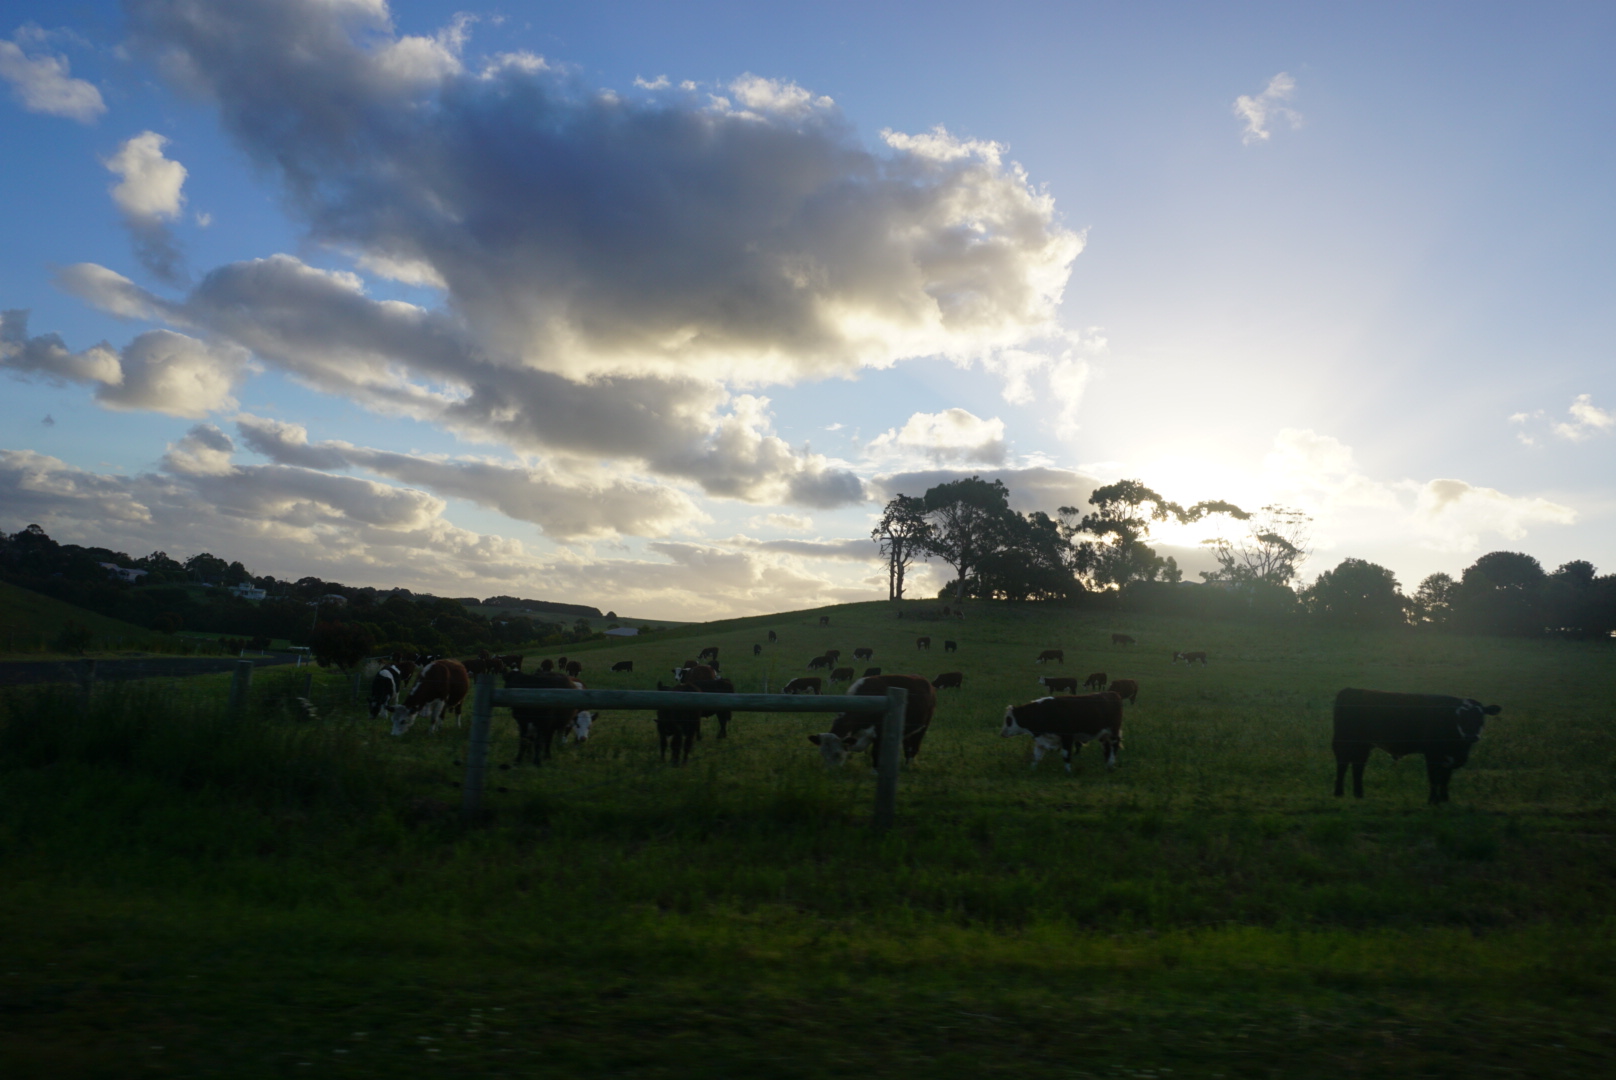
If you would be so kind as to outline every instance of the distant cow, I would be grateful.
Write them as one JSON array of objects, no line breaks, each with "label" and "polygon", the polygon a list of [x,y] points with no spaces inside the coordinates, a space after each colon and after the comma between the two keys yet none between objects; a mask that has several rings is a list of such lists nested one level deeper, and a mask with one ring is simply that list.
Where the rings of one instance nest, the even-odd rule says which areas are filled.
[{"label": "distant cow", "polygon": [[1466,764],[1471,749],[1479,739],[1487,716],[1500,714],[1502,707],[1444,695],[1384,692],[1344,688],[1335,699],[1332,747],[1337,761],[1335,796],[1341,797],[1348,765],[1352,766],[1354,797],[1363,798],[1363,771],[1372,749],[1378,746],[1397,758],[1418,753],[1426,757],[1430,805],[1449,801],[1449,781],[1454,770]]},{"label": "distant cow", "polygon": [[957,642],[950,640],[944,640],[944,649],[945,653],[951,653],[956,652],[958,647]]},{"label": "distant cow", "polygon": [[823,655],[834,665],[838,661],[841,654],[839,650],[835,649],[827,649]]},{"label": "distant cow", "polygon": [[565,666],[565,671],[567,675],[575,679],[579,677],[583,670],[583,665],[577,661],[568,661]]},{"label": "distant cow", "polygon": [[799,677],[791,680],[781,689],[783,693],[790,694],[812,692],[817,695],[821,690],[823,680],[819,677]]},{"label": "distant cow", "polygon": [[399,695],[403,692],[407,680],[400,664],[388,664],[380,669],[372,679],[369,698],[369,712],[372,719],[377,718],[384,707],[390,708],[395,704]]},{"label": "distant cow", "polygon": [[1064,692],[1076,695],[1078,688],[1078,680],[1074,677],[1040,677],[1038,681],[1052,694]]},{"label": "distant cow", "polygon": [[867,660],[873,658],[873,648],[865,647],[854,648],[853,657],[856,660]]},{"label": "distant cow", "polygon": [[[592,717],[590,713],[573,708],[557,706],[512,706],[511,711],[519,731],[519,747],[514,764],[530,763],[537,765],[552,756],[552,745],[556,734],[575,736],[580,742],[586,739]],[[561,673],[545,673],[525,674],[513,672],[503,676],[506,689],[543,689],[584,690],[583,684]]]},{"label": "distant cow", "polygon": [[539,671],[548,673],[554,670],[554,662],[549,659],[544,659],[540,661],[539,667]]},{"label": "distant cow", "polygon": [[807,666],[810,670],[827,669],[831,667],[833,662],[827,655],[820,655],[810,660]]},{"label": "distant cow", "polygon": [[1120,698],[1108,692],[1095,694],[1063,697],[1047,697],[1006,709],[1000,736],[1010,737],[1026,734],[1033,735],[1033,768],[1049,750],[1059,748],[1069,773],[1073,756],[1087,741],[1100,741],[1108,769],[1114,767],[1122,742],[1122,711]]},{"label": "distant cow", "polygon": [[613,664],[610,670],[613,672],[633,672],[633,660],[622,660]]},{"label": "distant cow", "polygon": [[1064,663],[1064,657],[1063,650],[1059,649],[1049,649],[1041,652],[1035,662],[1038,663],[1055,662],[1060,663]]},{"label": "distant cow", "polygon": [[762,655],[763,650],[761,643],[754,643],[753,648],[753,653],[754,657]]},{"label": "distant cow", "polygon": [[1108,678],[1106,672],[1097,672],[1089,674],[1083,684],[1084,688],[1099,691],[1105,691],[1108,682]]},{"label": "distant cow", "polygon": [[719,674],[715,667],[702,664],[688,664],[672,672],[677,684],[695,683],[719,678]]},{"label": "distant cow", "polygon": [[777,642],[777,633],[773,630],[769,630],[767,636],[768,642],[772,644]]},{"label": "distant cow", "polygon": [[1188,665],[1199,661],[1204,667],[1207,663],[1207,653],[1204,651],[1195,651],[1191,652],[1175,652],[1173,656],[1173,663],[1177,663],[1182,658]]},{"label": "distant cow", "polygon": [[1119,633],[1112,633],[1111,640],[1113,645],[1131,645],[1136,644],[1136,640],[1130,635]]},{"label": "distant cow", "polygon": [[818,625],[823,627],[830,625],[830,617],[826,615],[819,616]]},{"label": "distant cow", "polygon": [[1121,699],[1136,704],[1139,691],[1139,685],[1137,681],[1129,679],[1119,679],[1113,681],[1109,687],[1109,691],[1116,694]]},{"label": "distant cow", "polygon": [[916,638],[916,645],[917,649],[924,649],[929,651],[931,644],[931,638],[928,636],[922,636]]},{"label": "distant cow", "polygon": [[829,679],[832,683],[839,682],[850,682],[854,677],[854,669],[850,667],[838,667],[831,672]]},{"label": "distant cow", "polygon": [[697,661],[704,661],[718,659],[719,647],[713,646],[709,646],[701,650],[698,654]]},{"label": "distant cow", "polygon": [[503,666],[506,671],[511,671],[520,672],[523,666],[524,658],[521,654],[508,654],[495,657]]},{"label": "distant cow", "polygon": [[[687,761],[694,742],[700,733],[701,712],[699,708],[690,710],[658,709],[656,713],[656,725],[659,743],[659,758],[666,761],[671,743],[674,766]],[[695,686],[681,684],[671,689],[677,692],[695,695],[700,693]]]},{"label": "distant cow", "polygon": [[[901,688],[908,691],[903,733],[901,737],[905,762],[911,762],[918,753],[935,711],[936,697],[934,689],[923,677],[912,675],[893,675],[863,678],[854,683],[849,694],[883,696],[889,688]],[[844,713],[836,716],[829,732],[808,736],[809,741],[818,746],[828,762],[831,755],[824,750],[826,741],[833,738],[841,743],[844,755],[870,748],[872,766],[879,767],[880,730],[885,716],[877,713]]]},{"label": "distant cow", "polygon": [[470,687],[470,677],[464,665],[454,660],[441,659],[430,662],[423,670],[419,680],[402,703],[392,707],[392,735],[403,735],[415,719],[423,714],[431,717],[430,733],[435,733],[443,715],[452,710],[458,721],[463,703]]},{"label": "distant cow", "polygon": [[881,667],[868,667],[860,678],[868,678],[878,676],[881,674]]},{"label": "distant cow", "polygon": [[932,682],[932,686],[939,690],[947,688],[962,689],[963,673],[959,672],[949,672],[941,674]]}]

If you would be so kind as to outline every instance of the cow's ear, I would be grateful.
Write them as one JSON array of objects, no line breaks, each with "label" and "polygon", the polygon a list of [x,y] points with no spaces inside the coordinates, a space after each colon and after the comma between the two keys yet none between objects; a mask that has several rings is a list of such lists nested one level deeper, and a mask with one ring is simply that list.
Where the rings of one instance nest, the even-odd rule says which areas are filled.
[{"label": "cow's ear", "polygon": [[1501,706],[1495,704],[1487,706],[1483,709],[1484,714],[1489,715],[1497,715],[1501,713]]}]

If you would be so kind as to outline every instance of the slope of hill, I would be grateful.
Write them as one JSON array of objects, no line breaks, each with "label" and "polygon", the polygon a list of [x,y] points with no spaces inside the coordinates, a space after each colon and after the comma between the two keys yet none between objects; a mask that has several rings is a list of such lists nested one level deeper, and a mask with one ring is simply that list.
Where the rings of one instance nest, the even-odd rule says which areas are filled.
[{"label": "slope of hill", "polygon": [[70,621],[88,628],[95,637],[93,648],[105,648],[109,643],[122,642],[131,645],[154,636],[152,631],[89,611],[38,593],[0,582],[0,649],[7,653],[35,653],[46,648]]}]

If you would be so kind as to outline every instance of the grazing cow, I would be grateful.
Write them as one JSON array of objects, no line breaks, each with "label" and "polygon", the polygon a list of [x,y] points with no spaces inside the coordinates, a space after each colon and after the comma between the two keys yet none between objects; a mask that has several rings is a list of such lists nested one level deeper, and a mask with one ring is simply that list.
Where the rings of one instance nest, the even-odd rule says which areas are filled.
[{"label": "grazing cow", "polygon": [[840,654],[839,650],[833,649],[829,649],[823,654],[833,665],[839,660]]},{"label": "grazing cow", "polygon": [[540,661],[539,668],[540,672],[548,673],[554,670],[554,662],[549,659],[544,659]]},{"label": "grazing cow", "polygon": [[1059,649],[1048,649],[1041,652],[1035,662],[1040,664],[1052,661],[1059,663],[1064,663],[1064,657],[1063,650]]},{"label": "grazing cow", "polygon": [[931,644],[931,638],[928,636],[922,636],[916,638],[916,644],[917,650],[922,649],[929,651]]},{"label": "grazing cow", "polygon": [[[514,765],[529,762],[535,765],[552,756],[552,745],[556,734],[575,736],[579,742],[586,741],[591,718],[591,713],[573,708],[553,706],[513,706],[511,711],[519,731],[519,746]],[[541,673],[527,674],[512,672],[503,676],[506,689],[547,689],[584,690],[584,685],[561,673]]]},{"label": "grazing cow", "polygon": [[760,643],[754,643],[753,647],[753,653],[754,657],[760,656],[764,650]]},{"label": "grazing cow", "polygon": [[698,664],[691,664],[672,671],[677,684],[691,684],[702,681],[709,681],[719,677],[717,669],[713,666]]},{"label": "grazing cow", "polygon": [[369,698],[369,714],[372,719],[377,718],[384,707],[392,707],[405,686],[407,679],[399,664],[388,664],[380,669],[373,678]]},{"label": "grazing cow", "polygon": [[932,683],[933,688],[939,690],[948,688],[957,689],[962,689],[963,673],[959,672],[941,673]]},{"label": "grazing cow", "polygon": [[459,722],[462,705],[470,689],[470,677],[464,665],[454,660],[441,659],[430,662],[422,671],[420,679],[402,702],[391,709],[393,735],[403,735],[416,717],[429,714],[432,720],[429,734],[435,734],[441,717],[451,709]]},{"label": "grazing cow", "polygon": [[866,669],[861,677],[867,678],[881,675],[881,667],[870,667]]},{"label": "grazing cow", "polygon": [[865,647],[854,648],[853,657],[856,660],[868,660],[873,658],[873,648]]},{"label": "grazing cow", "polygon": [[832,667],[833,663],[831,659],[828,655],[821,655],[810,660],[807,666],[810,670],[825,669]]},{"label": "grazing cow", "polygon": [[1111,640],[1113,645],[1131,645],[1136,644],[1136,640],[1130,635],[1119,633],[1112,633]]},{"label": "grazing cow", "polygon": [[1173,656],[1173,663],[1177,663],[1182,658],[1189,666],[1198,661],[1204,666],[1207,664],[1207,653],[1204,651],[1195,651],[1191,652],[1175,652]]},{"label": "grazing cow", "polygon": [[1502,707],[1444,695],[1384,692],[1344,688],[1335,698],[1332,746],[1337,764],[1335,795],[1340,798],[1348,765],[1352,766],[1354,797],[1363,798],[1363,770],[1373,748],[1378,746],[1397,758],[1418,753],[1426,757],[1430,805],[1449,801],[1449,781],[1454,770],[1466,764],[1471,749],[1479,739],[1487,716],[1500,714]]},{"label": "grazing cow", "polygon": [[497,659],[485,655],[477,658],[461,661],[469,675],[474,676],[487,673],[498,674],[504,672],[504,665]]},{"label": "grazing cow", "polygon": [[1113,681],[1108,688],[1111,693],[1115,693],[1121,699],[1137,705],[1139,686],[1137,681],[1129,679],[1119,679]]},{"label": "grazing cow", "polygon": [[818,625],[822,627],[829,626],[830,624],[830,617],[827,615],[823,615],[819,617]]},{"label": "grazing cow", "polygon": [[[861,678],[849,690],[850,694],[883,696],[890,687],[908,690],[902,742],[905,763],[911,763],[918,753],[936,708],[935,689],[922,677],[910,674]],[[819,747],[828,764],[836,751],[825,751],[826,736],[842,742],[844,754],[856,753],[866,748],[870,749],[872,767],[879,767],[880,730],[885,716],[871,713],[843,713],[835,717],[830,732],[808,736],[810,742]]]},{"label": "grazing cow", "polygon": [[850,682],[854,677],[854,669],[850,667],[838,667],[833,670],[829,677],[829,681],[833,683],[838,682]]},{"label": "grazing cow", "polygon": [[520,672],[525,658],[519,654],[508,654],[495,657],[503,666],[506,671],[511,671]]},{"label": "grazing cow", "polygon": [[1078,690],[1078,680],[1074,677],[1040,677],[1038,681],[1052,694],[1064,692],[1076,694]]},{"label": "grazing cow", "polygon": [[1087,676],[1083,684],[1083,688],[1097,691],[1105,691],[1108,682],[1108,678],[1106,672],[1094,672]]},{"label": "grazing cow", "polygon": [[1122,703],[1115,694],[1103,693],[1063,697],[1045,697],[1026,704],[1009,706],[1005,711],[1001,737],[1010,737],[1026,734],[1033,735],[1033,767],[1037,766],[1047,751],[1060,748],[1067,772],[1071,772],[1072,756],[1087,742],[1098,740],[1104,752],[1107,769],[1115,766],[1118,751],[1122,748]]},{"label": "grazing cow", "polygon": [[773,644],[777,642],[777,635],[774,630],[770,630],[767,635],[767,639],[770,644]]},{"label": "grazing cow", "polygon": [[716,660],[718,658],[719,648],[715,646],[711,646],[703,648],[698,655],[698,661]]},{"label": "grazing cow", "polygon": [[782,689],[782,693],[788,694],[805,693],[811,691],[816,695],[820,693],[823,680],[819,677],[799,677],[790,680]]},{"label": "grazing cow", "polygon": [[945,653],[950,653],[957,652],[958,646],[956,641],[944,639],[944,649]]},{"label": "grazing cow", "polygon": [[613,664],[610,670],[613,672],[633,672],[633,660],[622,660]]}]

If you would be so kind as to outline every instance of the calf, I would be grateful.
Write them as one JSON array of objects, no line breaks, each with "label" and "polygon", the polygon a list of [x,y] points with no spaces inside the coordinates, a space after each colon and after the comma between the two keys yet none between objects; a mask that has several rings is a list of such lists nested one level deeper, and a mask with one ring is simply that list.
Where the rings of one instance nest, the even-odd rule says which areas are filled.
[{"label": "calf", "polygon": [[1191,652],[1175,652],[1173,655],[1173,663],[1177,663],[1180,659],[1184,660],[1187,664],[1192,664],[1198,661],[1204,666],[1207,664],[1207,653],[1204,651],[1195,651]]},{"label": "calf", "polygon": [[716,660],[718,658],[719,648],[715,646],[703,648],[698,655],[698,661]]},{"label": "calf", "polygon": [[1121,746],[1122,716],[1121,700],[1114,694],[1104,693],[1063,697],[1046,697],[1023,705],[1007,707],[1001,731],[1002,738],[1028,734],[1033,736],[1033,767],[1037,766],[1048,749],[1060,748],[1069,774],[1073,756],[1085,742],[1098,740],[1102,747],[1108,769],[1114,767]]},{"label": "calf", "polygon": [[415,718],[424,714],[432,716],[429,733],[435,734],[441,717],[450,710],[454,712],[458,723],[463,703],[470,687],[470,677],[464,665],[454,660],[441,659],[430,662],[423,670],[420,679],[401,704],[392,706],[392,735],[402,735],[407,731]]},{"label": "calf", "polygon": [[1059,649],[1049,649],[1041,652],[1035,662],[1040,663],[1052,662],[1064,663],[1064,657],[1063,650]]},{"label": "calf", "polygon": [[945,640],[944,645],[944,649],[945,653],[951,653],[956,652],[958,647],[956,642],[952,640]]},{"label": "calf", "polygon": [[1040,677],[1038,681],[1046,688],[1051,695],[1066,692],[1072,694],[1076,694],[1078,690],[1078,680],[1074,677]]},{"label": "calf", "polygon": [[[849,691],[853,695],[883,696],[890,687],[908,690],[902,741],[904,763],[911,763],[918,753],[935,711],[936,703],[935,689],[923,677],[912,675],[893,675],[863,678],[853,684]],[[834,753],[825,751],[825,739],[833,738],[841,742],[845,753],[850,754],[870,748],[872,767],[879,767],[880,734],[884,716],[877,713],[844,713],[836,716],[830,732],[809,736],[809,741],[819,746],[827,762]]]},{"label": "calf", "polygon": [[1120,698],[1136,705],[1139,688],[1137,681],[1129,679],[1119,679],[1113,681],[1109,687],[1109,691],[1116,694]]},{"label": "calf", "polygon": [[829,626],[830,624],[830,617],[826,615],[819,616],[818,625],[822,627]]},{"label": "calf", "polygon": [[1130,635],[1119,633],[1112,633],[1111,640],[1113,645],[1131,645],[1136,644],[1136,640]]},{"label": "calf", "polygon": [[1449,801],[1449,781],[1454,770],[1466,764],[1471,749],[1479,739],[1487,716],[1500,714],[1502,707],[1444,695],[1382,692],[1348,688],[1339,692],[1334,705],[1332,746],[1337,765],[1334,795],[1342,797],[1346,768],[1352,766],[1354,797],[1363,798],[1363,770],[1373,748],[1379,746],[1397,759],[1412,753],[1426,757],[1430,805]]},{"label": "calf", "polygon": [[916,639],[916,645],[917,649],[923,649],[929,651],[932,639],[928,636],[923,636]]},{"label": "calf", "polygon": [[404,689],[407,679],[399,664],[388,664],[380,669],[373,678],[370,689],[369,702],[369,714],[372,719],[377,718],[384,707],[391,708],[396,702],[398,696]]},{"label": "calf", "polygon": [[941,673],[932,683],[933,688],[939,690],[947,688],[962,689],[963,673],[958,672]]},{"label": "calf", "polygon": [[828,655],[821,655],[810,660],[807,666],[810,670],[827,669],[833,666],[833,662]]},{"label": "calf", "polygon": [[633,672],[633,660],[622,660],[613,664],[610,670],[613,672]]},{"label": "calf", "polygon": [[1105,691],[1108,681],[1106,672],[1096,672],[1088,675],[1083,684],[1084,688],[1096,691]]},{"label": "calf", "polygon": [[760,656],[764,650],[760,643],[754,643],[753,647],[753,653],[754,657]]},{"label": "calf", "polygon": [[767,639],[770,644],[773,644],[777,642],[777,635],[774,630],[770,630],[767,635]]},{"label": "calf", "polygon": [[[512,706],[511,711],[519,731],[519,746],[514,765],[530,762],[536,766],[552,756],[552,745],[556,734],[575,736],[579,742],[586,741],[592,717],[590,713],[573,708],[557,706]],[[509,672],[503,677],[506,689],[549,689],[580,690],[586,687],[562,673],[529,673]]]},{"label": "calf", "polygon": [[782,689],[782,693],[791,694],[811,692],[817,695],[821,692],[822,679],[818,677],[800,677],[790,680]]},{"label": "calf", "polygon": [[831,672],[829,679],[832,683],[839,682],[850,682],[854,677],[854,669],[850,667],[838,667]]},{"label": "calf", "polygon": [[865,647],[854,648],[853,657],[856,660],[867,660],[873,658],[873,648]]}]

